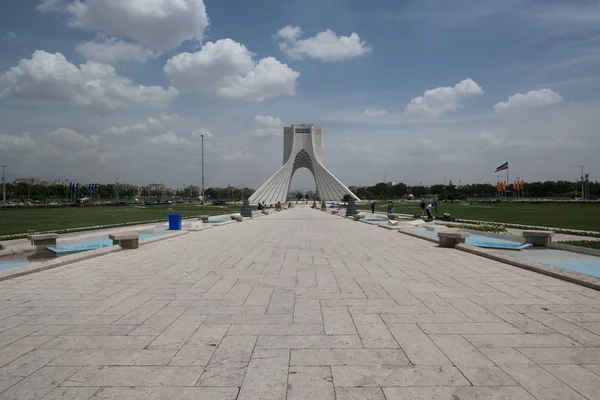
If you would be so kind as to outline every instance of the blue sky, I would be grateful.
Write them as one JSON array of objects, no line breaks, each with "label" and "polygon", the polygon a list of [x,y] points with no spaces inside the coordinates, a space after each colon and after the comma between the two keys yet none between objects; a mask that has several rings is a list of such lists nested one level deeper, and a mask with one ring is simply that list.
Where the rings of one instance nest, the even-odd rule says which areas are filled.
[{"label": "blue sky", "polygon": [[[25,176],[107,182],[118,178],[142,184],[163,180],[173,186],[199,184],[199,134],[205,134],[207,185],[243,185],[255,187],[281,166],[282,124],[311,123],[322,125],[326,166],[348,185],[377,183],[386,175],[388,180],[431,184],[450,180],[495,182],[494,168],[508,159],[512,174],[529,180],[576,179],[582,162],[593,179],[600,174],[599,96],[600,82],[600,1],[577,2],[525,0],[486,2],[471,0],[372,1],[342,0],[285,0],[281,1],[185,0],[179,2],[139,0],[12,0],[5,3],[0,21],[0,163],[8,164],[8,179]],[[315,188],[309,173],[299,171],[292,187]]]}]

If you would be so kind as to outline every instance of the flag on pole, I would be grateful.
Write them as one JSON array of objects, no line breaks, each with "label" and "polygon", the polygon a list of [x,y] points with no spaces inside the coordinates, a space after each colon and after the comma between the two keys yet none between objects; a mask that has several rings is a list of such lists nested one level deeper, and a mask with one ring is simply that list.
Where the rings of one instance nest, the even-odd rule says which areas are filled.
[{"label": "flag on pole", "polygon": [[503,170],[507,170],[508,168],[508,162],[505,162],[505,163],[496,168],[495,172],[498,172]]},{"label": "flag on pole", "polygon": [[585,175],[585,182],[589,182],[589,173],[588,173],[586,174]]},{"label": "flag on pole", "polygon": [[74,183],[72,182],[70,182],[69,192],[72,193],[73,193],[74,189]]},{"label": "flag on pole", "polygon": [[75,191],[78,195],[79,192],[79,182],[76,183]]}]

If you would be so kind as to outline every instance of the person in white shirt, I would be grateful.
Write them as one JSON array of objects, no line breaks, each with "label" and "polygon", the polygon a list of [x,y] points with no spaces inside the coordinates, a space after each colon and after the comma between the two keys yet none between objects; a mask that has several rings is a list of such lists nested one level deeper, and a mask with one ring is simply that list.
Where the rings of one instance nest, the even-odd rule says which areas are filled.
[{"label": "person in white shirt", "polygon": [[431,210],[433,206],[434,205],[430,204],[426,207],[426,211],[427,213],[428,219],[433,219],[432,213]]}]

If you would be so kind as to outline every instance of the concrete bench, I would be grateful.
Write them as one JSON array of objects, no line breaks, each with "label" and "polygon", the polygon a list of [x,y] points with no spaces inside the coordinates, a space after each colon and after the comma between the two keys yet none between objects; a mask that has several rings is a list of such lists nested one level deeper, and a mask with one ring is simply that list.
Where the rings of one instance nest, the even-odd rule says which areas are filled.
[{"label": "concrete bench", "polygon": [[546,247],[547,244],[553,240],[551,240],[555,233],[556,232],[550,231],[528,230],[523,230],[523,234],[525,238],[525,243],[530,243],[536,246]]},{"label": "concrete bench", "polygon": [[209,217],[208,215],[200,215],[198,219],[204,223],[208,223]]},{"label": "concrete bench", "polygon": [[438,233],[439,243],[440,247],[453,248],[460,243],[465,243],[465,238],[469,236],[469,233],[456,231],[457,230],[453,230],[447,229],[449,230],[439,231]]},{"label": "concrete bench", "polygon": [[28,235],[26,239],[30,240],[31,244],[39,248],[56,247],[57,243],[57,240],[59,236],[58,234],[50,233],[51,234],[46,234]]},{"label": "concrete bench", "polygon": [[113,245],[119,245],[123,249],[135,249],[139,248],[139,234],[118,234],[112,235],[112,234],[108,237],[113,241]]}]

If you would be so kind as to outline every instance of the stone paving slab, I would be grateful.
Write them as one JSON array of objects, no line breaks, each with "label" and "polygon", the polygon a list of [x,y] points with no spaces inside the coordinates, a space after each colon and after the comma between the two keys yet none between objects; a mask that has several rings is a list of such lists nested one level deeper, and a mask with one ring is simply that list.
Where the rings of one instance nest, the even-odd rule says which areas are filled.
[{"label": "stone paving slab", "polygon": [[471,399],[600,399],[600,292],[454,249],[439,248],[432,243],[310,209],[296,209],[155,243],[131,252],[119,252],[0,282],[0,399],[224,399],[308,399],[312,400]]}]

